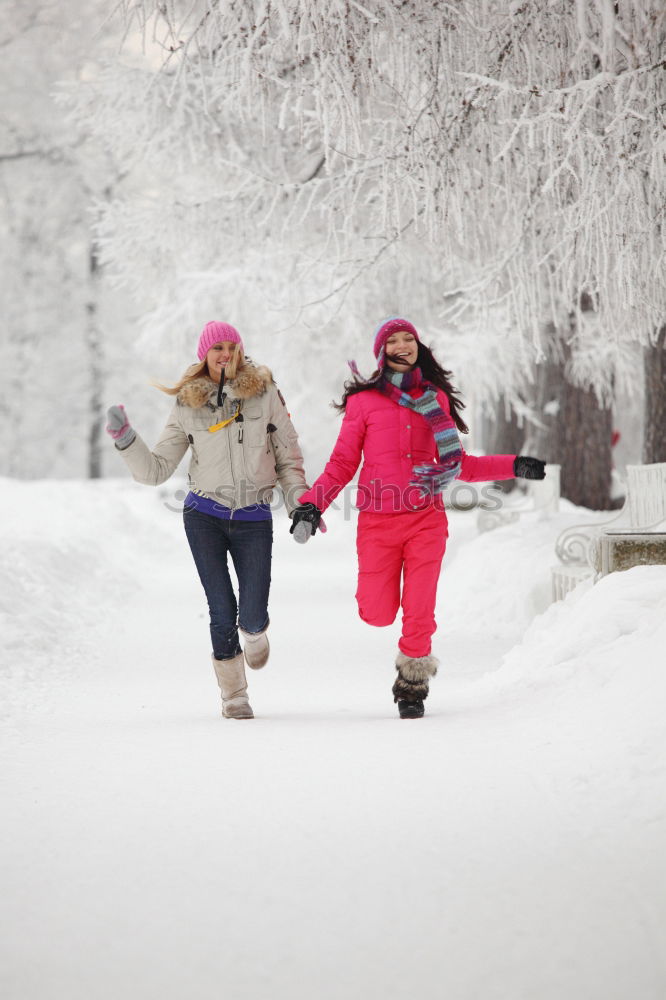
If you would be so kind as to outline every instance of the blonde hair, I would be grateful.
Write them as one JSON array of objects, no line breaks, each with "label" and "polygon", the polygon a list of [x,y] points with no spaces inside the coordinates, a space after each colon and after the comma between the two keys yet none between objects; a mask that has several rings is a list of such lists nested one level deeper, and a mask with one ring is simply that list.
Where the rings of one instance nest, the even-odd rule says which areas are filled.
[{"label": "blonde hair", "polygon": [[[175,396],[189,383],[201,377],[207,377],[213,382],[209,372],[206,357],[202,360],[190,365],[182,376],[174,386],[165,386],[153,380],[152,385],[167,394]],[[225,367],[225,381],[232,381],[236,376],[245,363],[245,357],[241,345],[236,344],[229,361]]]}]

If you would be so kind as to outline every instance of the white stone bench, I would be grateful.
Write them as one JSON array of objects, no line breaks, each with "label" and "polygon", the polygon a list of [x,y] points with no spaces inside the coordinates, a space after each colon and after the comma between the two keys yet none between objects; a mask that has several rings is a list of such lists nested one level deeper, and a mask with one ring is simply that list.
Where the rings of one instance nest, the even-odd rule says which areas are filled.
[{"label": "white stone bench", "polygon": [[[630,539],[635,554],[633,558],[644,561],[661,561],[662,544],[659,538],[666,526],[666,462],[627,467],[627,493],[623,507],[614,517],[597,522],[570,526],[559,535],[555,548],[560,563],[552,568],[552,585],[553,601],[562,599],[583,580],[595,580],[619,567],[622,562],[625,569],[628,556],[620,557],[620,547],[627,548]],[[644,551],[642,557],[636,554],[640,548]]]},{"label": "white stone bench", "polygon": [[560,496],[560,464],[547,464],[546,469],[546,478],[542,480],[525,480],[526,492],[520,491],[520,499],[513,499],[513,494],[503,495],[508,498],[496,509],[490,509],[480,506],[477,518],[477,527],[483,532],[517,521],[524,514],[540,511],[544,517],[558,512]]}]

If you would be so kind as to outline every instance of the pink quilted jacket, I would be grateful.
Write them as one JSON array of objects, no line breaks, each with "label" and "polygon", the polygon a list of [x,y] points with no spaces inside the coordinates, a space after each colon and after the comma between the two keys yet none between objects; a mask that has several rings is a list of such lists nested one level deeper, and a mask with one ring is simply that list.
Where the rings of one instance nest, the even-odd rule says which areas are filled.
[{"label": "pink quilted jacket", "polygon": [[[360,474],[355,502],[358,509],[381,513],[390,513],[421,509],[433,505],[441,509],[444,505],[441,494],[423,496],[417,488],[410,486],[413,465],[436,462],[437,454],[433,433],[425,417],[403,406],[398,405],[376,390],[367,390],[350,397],[337,441],[325,469],[310,489],[299,498],[299,503],[314,503],[323,513],[355,474],[362,457],[364,461]],[[514,455],[471,456],[463,453],[462,467],[458,479],[469,483],[513,478]],[[444,411],[450,413],[448,398],[444,392],[438,390],[438,401]]]}]

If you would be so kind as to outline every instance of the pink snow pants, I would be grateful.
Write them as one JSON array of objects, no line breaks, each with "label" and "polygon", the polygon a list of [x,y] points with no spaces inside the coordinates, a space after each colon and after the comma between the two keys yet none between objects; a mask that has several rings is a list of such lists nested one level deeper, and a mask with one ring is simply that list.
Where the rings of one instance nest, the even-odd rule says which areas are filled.
[{"label": "pink snow pants", "polygon": [[391,513],[360,512],[358,521],[357,546],[359,568],[356,598],[361,619],[374,626],[387,626],[393,623],[401,604],[403,609],[402,628],[399,648],[406,656],[419,657],[431,654],[431,636],[436,632],[435,609],[437,586],[448,534],[446,513],[430,506],[424,511]]}]

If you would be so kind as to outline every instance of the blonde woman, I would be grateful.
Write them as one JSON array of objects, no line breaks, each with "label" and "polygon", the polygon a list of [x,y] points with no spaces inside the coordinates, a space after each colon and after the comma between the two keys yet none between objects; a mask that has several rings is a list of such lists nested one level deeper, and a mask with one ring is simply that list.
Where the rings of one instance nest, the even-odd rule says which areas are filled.
[{"label": "blonde woman", "polygon": [[[107,430],[136,481],[157,487],[171,476],[189,447],[191,451],[188,494],[184,506],[184,529],[208,603],[213,666],[221,692],[223,717],[239,719],[254,718],[248,698],[244,661],[253,669],[264,667],[270,653],[267,632],[273,532],[271,503],[273,486],[280,484],[289,514],[296,508],[296,500],[307,487],[297,435],[270,371],[245,357],[240,333],[228,323],[212,321],[203,328],[197,347],[198,362],[190,367],[174,387],[156,386],[177,399],[160,438],[152,452],[131,426],[122,405],[109,408]],[[238,597],[234,591],[227,563],[230,556],[238,579]],[[244,654],[239,641],[239,630],[243,638]]]}]

